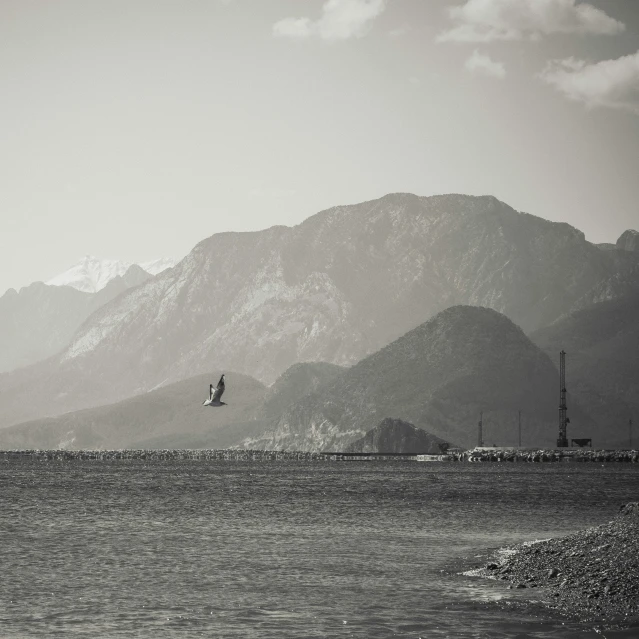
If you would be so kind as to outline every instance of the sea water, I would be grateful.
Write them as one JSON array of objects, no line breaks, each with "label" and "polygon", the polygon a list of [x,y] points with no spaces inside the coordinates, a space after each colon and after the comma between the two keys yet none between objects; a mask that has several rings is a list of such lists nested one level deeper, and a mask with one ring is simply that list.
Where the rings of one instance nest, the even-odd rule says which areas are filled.
[{"label": "sea water", "polygon": [[0,638],[31,637],[163,638],[174,637],[301,638],[308,637],[505,638],[636,637],[638,628],[612,630],[562,619],[536,602],[544,592],[508,590],[506,583],[461,576],[461,571],[483,563],[491,550],[519,542],[556,536],[608,521],[623,503],[639,499],[639,464],[484,464],[407,462],[57,461],[10,460],[0,462]]}]

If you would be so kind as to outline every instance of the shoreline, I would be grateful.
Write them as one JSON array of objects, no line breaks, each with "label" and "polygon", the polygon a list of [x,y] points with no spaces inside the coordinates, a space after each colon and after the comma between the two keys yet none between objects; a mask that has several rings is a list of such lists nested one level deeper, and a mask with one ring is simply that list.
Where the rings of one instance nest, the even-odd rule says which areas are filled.
[{"label": "shoreline", "polygon": [[610,522],[562,537],[524,543],[498,550],[484,567],[472,571],[472,575],[501,581],[510,589],[544,589],[544,606],[565,616],[583,622],[595,622],[608,624],[639,625],[639,502],[631,502],[621,507],[619,512]]}]

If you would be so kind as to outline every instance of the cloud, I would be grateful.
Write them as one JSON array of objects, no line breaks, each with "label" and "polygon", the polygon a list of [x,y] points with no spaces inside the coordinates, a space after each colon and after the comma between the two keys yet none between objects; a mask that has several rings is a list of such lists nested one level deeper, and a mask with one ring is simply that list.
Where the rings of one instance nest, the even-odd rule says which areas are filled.
[{"label": "cloud", "polygon": [[606,60],[595,63],[590,63],[572,58],[550,61],[538,76],[570,99],[584,103],[589,107],[599,106],[629,110],[639,115],[639,51],[633,54],[610,60]]},{"label": "cloud", "polygon": [[498,40],[540,39],[544,35],[559,33],[568,34],[617,34],[625,29],[625,24],[610,17],[603,11],[587,3],[577,4],[577,0],[467,0],[465,5],[451,7],[448,11],[456,26],[439,34],[436,38],[438,42],[450,41],[457,42],[488,42]]},{"label": "cloud", "polygon": [[493,77],[502,79],[506,76],[505,68],[503,63],[493,61],[488,55],[481,54],[478,50],[475,50],[471,56],[466,61],[464,67],[472,73],[479,73]]},{"label": "cloud", "polygon": [[384,11],[386,0],[327,0],[322,7],[322,13],[318,20],[313,21],[308,17],[296,18],[284,18],[273,25],[273,34],[278,37],[287,37],[293,39],[306,39],[312,36],[316,36],[329,41],[344,40],[354,37],[362,37],[368,30],[372,21]]},{"label": "cloud", "polygon": [[281,20],[273,25],[273,35],[280,37],[286,37],[294,39],[305,39],[312,35],[313,30],[311,21],[307,18],[286,18]]}]

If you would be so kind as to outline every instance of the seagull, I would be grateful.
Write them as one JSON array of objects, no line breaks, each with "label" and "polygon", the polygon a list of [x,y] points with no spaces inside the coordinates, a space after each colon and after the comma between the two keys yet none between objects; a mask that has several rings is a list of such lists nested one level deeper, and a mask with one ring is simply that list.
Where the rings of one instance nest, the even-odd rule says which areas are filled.
[{"label": "seagull", "polygon": [[210,384],[209,393],[209,399],[204,401],[203,404],[205,406],[214,406],[214,407],[227,405],[223,402],[221,402],[222,393],[223,395],[225,388],[224,374],[223,373],[216,387]]}]

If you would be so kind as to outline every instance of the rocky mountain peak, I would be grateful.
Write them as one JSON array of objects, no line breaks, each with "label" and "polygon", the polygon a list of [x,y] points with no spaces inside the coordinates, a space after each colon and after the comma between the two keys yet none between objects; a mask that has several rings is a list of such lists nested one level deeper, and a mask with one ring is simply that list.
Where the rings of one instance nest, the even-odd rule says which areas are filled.
[{"label": "rocky mountain peak", "polygon": [[635,230],[629,229],[624,232],[618,239],[616,243],[617,248],[627,251],[634,252],[639,252],[639,232]]},{"label": "rocky mountain peak", "polygon": [[385,418],[377,426],[370,430],[361,438],[345,446],[344,452],[365,453],[401,453],[424,454],[439,454],[443,451],[439,444],[449,443],[401,419]]}]

